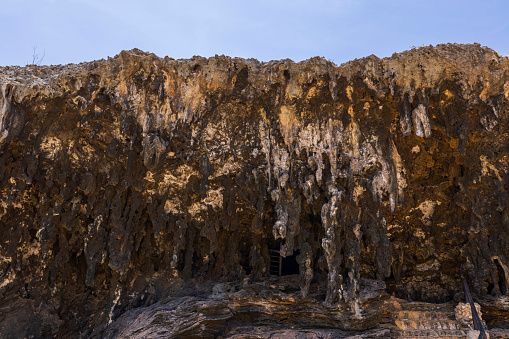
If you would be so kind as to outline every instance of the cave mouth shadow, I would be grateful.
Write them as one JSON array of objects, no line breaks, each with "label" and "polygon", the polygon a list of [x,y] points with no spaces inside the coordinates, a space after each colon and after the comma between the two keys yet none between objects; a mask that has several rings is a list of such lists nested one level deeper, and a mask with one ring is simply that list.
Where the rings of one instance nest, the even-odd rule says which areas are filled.
[{"label": "cave mouth shadow", "polygon": [[300,270],[299,265],[297,261],[297,257],[300,253],[300,250],[295,250],[292,255],[284,257],[280,256],[280,248],[283,242],[279,241],[269,243],[270,263],[270,275],[282,276],[299,274]]},{"label": "cave mouth shadow", "polygon": [[281,276],[298,274],[300,273],[299,266],[299,265],[296,259],[300,252],[299,250],[295,250],[291,256],[283,257],[282,260]]},{"label": "cave mouth shadow", "polygon": [[508,288],[505,277],[505,272],[498,258],[494,258],[494,263],[497,269],[498,280],[498,284],[500,292],[503,295],[508,295]]}]

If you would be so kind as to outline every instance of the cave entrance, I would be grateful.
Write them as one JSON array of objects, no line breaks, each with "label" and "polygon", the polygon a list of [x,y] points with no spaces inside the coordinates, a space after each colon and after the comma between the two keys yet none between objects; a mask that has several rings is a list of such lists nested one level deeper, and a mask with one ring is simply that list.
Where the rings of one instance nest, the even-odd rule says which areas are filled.
[{"label": "cave entrance", "polygon": [[498,279],[498,283],[500,291],[503,295],[507,295],[508,293],[508,287],[506,282],[506,278],[505,271],[498,259],[499,258],[495,258],[494,261],[496,268],[497,266]]},{"label": "cave entrance", "polygon": [[274,275],[281,276],[299,274],[299,265],[296,259],[300,252],[300,250],[294,251],[292,255],[283,258],[280,254],[280,249],[282,244],[281,240],[276,242],[269,243],[270,263],[270,275]]},{"label": "cave entrance", "polygon": [[287,275],[291,275],[298,274],[300,273],[299,269],[299,265],[296,259],[300,252],[299,250],[295,251],[291,254],[293,255],[282,258],[282,267],[281,274],[282,276]]}]

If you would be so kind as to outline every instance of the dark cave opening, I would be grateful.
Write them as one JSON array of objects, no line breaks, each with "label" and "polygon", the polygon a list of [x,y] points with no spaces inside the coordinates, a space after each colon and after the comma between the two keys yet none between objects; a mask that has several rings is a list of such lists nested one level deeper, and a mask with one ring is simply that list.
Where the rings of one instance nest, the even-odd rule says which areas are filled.
[{"label": "dark cave opening", "polygon": [[297,257],[301,252],[298,250],[294,251],[292,255],[284,257],[280,256],[280,248],[283,242],[279,241],[278,241],[268,243],[270,258],[270,275],[282,276],[289,275],[299,274],[299,265],[297,261]]},{"label": "dark cave opening", "polygon": [[505,277],[505,272],[502,266],[497,258],[495,258],[494,261],[496,268],[497,266],[498,279],[498,283],[500,291],[503,295],[507,295],[507,290],[508,288],[507,283]]},{"label": "dark cave opening", "polygon": [[400,275],[399,273],[395,274],[394,270],[396,270],[393,268],[389,277],[385,279],[387,293],[398,298],[403,299],[408,299],[409,297],[408,291],[403,286],[400,281],[401,280]]},{"label": "dark cave opening", "polygon": [[485,279],[484,281],[488,283],[487,292],[489,294],[493,294],[493,290],[495,286],[494,284],[489,281]]},{"label": "dark cave opening", "polygon": [[300,252],[299,250],[293,252],[293,255],[288,256],[282,258],[281,276],[299,274],[299,265],[296,259]]},{"label": "dark cave opening", "polygon": [[285,79],[285,84],[288,84],[290,80],[290,72],[288,70],[284,70],[283,74]]}]

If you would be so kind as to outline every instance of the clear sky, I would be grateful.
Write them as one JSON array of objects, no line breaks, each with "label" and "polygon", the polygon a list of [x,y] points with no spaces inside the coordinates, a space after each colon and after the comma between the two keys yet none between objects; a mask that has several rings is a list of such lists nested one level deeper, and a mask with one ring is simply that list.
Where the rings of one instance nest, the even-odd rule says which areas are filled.
[{"label": "clear sky", "polygon": [[160,57],[187,58],[197,55],[207,57],[224,54],[229,56],[258,59],[263,61],[288,58],[297,61],[320,55],[338,64],[373,54],[381,58],[417,46],[450,42],[465,43],[477,42],[493,49],[504,55],[509,54],[509,0],[428,0],[424,1],[402,0],[216,0],[137,0],[2,0],[0,8],[0,65],[25,65],[32,62],[34,45],[38,54],[44,57],[42,64],[76,63],[114,56],[124,49],[137,48],[154,53]]}]

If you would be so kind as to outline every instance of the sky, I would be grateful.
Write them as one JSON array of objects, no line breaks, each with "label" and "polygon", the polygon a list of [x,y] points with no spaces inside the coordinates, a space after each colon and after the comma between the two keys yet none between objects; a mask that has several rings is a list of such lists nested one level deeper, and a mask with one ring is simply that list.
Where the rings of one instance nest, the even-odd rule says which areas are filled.
[{"label": "sky", "polygon": [[234,57],[253,58],[263,61],[288,58],[298,62],[318,55],[338,64],[373,54],[381,58],[419,46],[451,42],[462,43],[478,43],[491,48],[503,55],[509,55],[509,1],[505,0],[428,0],[424,1],[400,0],[220,0],[166,0],[3,0],[0,9],[0,65],[25,65],[33,62],[35,56],[43,64],[61,64],[95,60],[115,56],[121,51],[134,48],[177,59],[198,55],[206,57],[223,54]]}]

